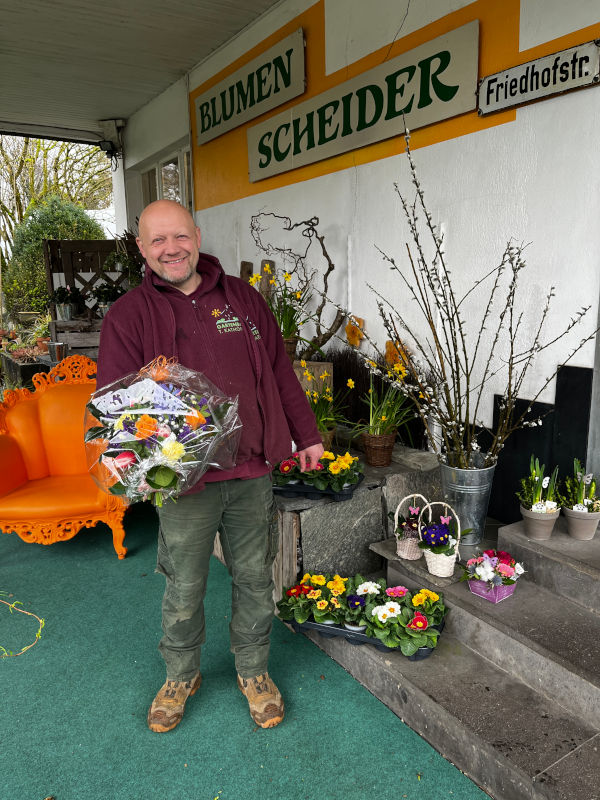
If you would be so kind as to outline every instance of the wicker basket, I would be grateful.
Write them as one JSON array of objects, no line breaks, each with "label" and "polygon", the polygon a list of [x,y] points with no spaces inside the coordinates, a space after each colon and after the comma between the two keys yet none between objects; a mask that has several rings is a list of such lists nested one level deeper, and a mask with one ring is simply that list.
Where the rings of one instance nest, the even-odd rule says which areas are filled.
[{"label": "wicker basket", "polygon": [[361,437],[367,463],[372,466],[389,466],[391,463],[394,445],[396,440],[396,430],[388,434],[374,434],[362,433]]},{"label": "wicker basket", "polygon": [[431,522],[432,516],[432,506],[438,505],[444,507],[445,517],[451,512],[456,522],[457,528],[456,536],[457,540],[454,551],[451,555],[436,554],[426,549],[424,551],[425,558],[428,570],[431,574],[440,577],[452,577],[456,561],[459,554],[460,530],[460,521],[454,509],[444,502],[438,501],[426,505],[421,509],[418,522],[419,537],[422,541],[423,516],[426,510],[428,511],[428,521]]},{"label": "wicker basket", "polygon": [[[396,550],[398,556],[408,560],[417,560],[422,557],[423,551],[419,546],[419,539],[415,538],[411,538],[407,539],[398,537],[395,533],[397,539]],[[404,497],[397,505],[394,517],[394,534],[398,527],[398,518],[404,503],[412,501],[413,507],[416,503],[417,498],[423,501],[425,505],[429,502],[423,495],[415,493]]]}]

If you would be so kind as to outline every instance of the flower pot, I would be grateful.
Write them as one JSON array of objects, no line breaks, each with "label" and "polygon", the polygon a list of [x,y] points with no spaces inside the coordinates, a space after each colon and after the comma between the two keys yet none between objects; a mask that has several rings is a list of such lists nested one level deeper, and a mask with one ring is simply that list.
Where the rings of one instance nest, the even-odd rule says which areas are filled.
[{"label": "flower pot", "polygon": [[366,628],[366,624],[357,624],[346,622],[344,622],[343,625],[344,628],[352,632],[357,632],[355,633],[363,632]]},{"label": "flower pot", "polygon": [[424,659],[430,656],[433,652],[434,648],[432,647],[421,647],[412,655],[407,657],[408,660],[413,661],[419,661]]},{"label": "flower pot", "polygon": [[336,432],[336,428],[332,428],[327,431],[320,431],[321,436],[323,445],[325,451],[330,451],[332,447],[334,437]]},{"label": "flower pot", "polygon": [[376,434],[362,433],[361,438],[366,460],[369,465],[374,466],[389,466],[391,463],[393,451],[396,439],[396,431],[386,434]]},{"label": "flower pot", "polygon": [[297,335],[292,337],[284,337],[284,343],[286,352],[292,363],[292,365],[295,360],[298,339]]},{"label": "flower pot", "polygon": [[525,528],[525,534],[529,539],[541,541],[548,540],[551,536],[555,523],[559,516],[560,510],[550,513],[533,512],[520,506],[520,511],[523,517]]},{"label": "flower pot", "polygon": [[57,303],[56,308],[57,320],[64,321],[68,321],[73,319],[75,307],[73,304],[67,303]]},{"label": "flower pot", "polygon": [[487,582],[480,580],[468,580],[468,585],[471,592],[495,604],[500,602],[513,594],[516,587],[516,583],[508,585],[503,584],[491,587]]},{"label": "flower pot", "polygon": [[455,508],[460,518],[463,529],[472,529],[470,533],[464,534],[461,538],[462,544],[469,546],[479,545],[483,536],[495,466],[486,467],[482,466],[485,460],[485,453],[473,453],[471,460],[473,465],[472,469],[462,469],[451,466],[453,460],[451,455],[447,458],[448,463],[440,462],[440,473],[443,499]]},{"label": "flower pot", "polygon": [[451,577],[453,574],[457,556],[456,551],[452,555],[436,554],[428,550],[423,550],[428,570],[431,574],[440,577]]},{"label": "flower pot", "polygon": [[588,541],[594,538],[600,516],[600,512],[594,512],[576,511],[572,509],[563,507],[562,511],[566,518],[568,532],[571,537],[577,540]]},{"label": "flower pot", "polygon": [[50,341],[50,337],[41,337],[36,340],[36,344],[40,352],[47,354],[48,352],[48,342]]},{"label": "flower pot", "polygon": [[396,551],[398,556],[407,560],[416,560],[420,559],[424,551],[418,546],[419,540],[418,538],[397,538]]}]

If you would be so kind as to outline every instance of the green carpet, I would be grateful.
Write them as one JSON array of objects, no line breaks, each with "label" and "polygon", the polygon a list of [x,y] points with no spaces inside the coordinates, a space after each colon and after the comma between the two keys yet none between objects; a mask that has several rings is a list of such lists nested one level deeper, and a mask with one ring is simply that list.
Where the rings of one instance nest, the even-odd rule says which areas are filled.
[{"label": "green carpet", "polygon": [[[207,642],[203,654],[204,684],[189,702],[181,726],[167,734],[154,734],[146,728],[147,707],[164,679],[163,663],[156,648],[160,637],[160,604],[164,579],[154,572],[156,523],[151,509],[138,505],[126,519],[128,557],[119,562],[105,526],[79,533],[72,541],[46,547],[26,544],[14,535],[0,535],[0,589],[46,620],[41,640],[23,656],[1,659],[1,749],[0,800],[157,800],[360,800],[373,797],[405,800],[481,799],[487,796],[305,637],[293,634],[277,620],[274,625],[270,671],[286,701],[286,720],[274,730],[257,729],[249,716],[246,701],[236,687],[233,658],[228,649],[229,577],[223,566],[213,558],[207,603]],[[0,644],[15,652],[34,639],[38,622],[0,605]]]}]

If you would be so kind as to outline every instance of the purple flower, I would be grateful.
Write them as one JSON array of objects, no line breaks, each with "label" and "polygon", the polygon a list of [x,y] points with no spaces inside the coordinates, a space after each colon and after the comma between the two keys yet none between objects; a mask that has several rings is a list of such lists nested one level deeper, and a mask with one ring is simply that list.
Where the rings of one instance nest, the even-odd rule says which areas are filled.
[{"label": "purple flower", "polygon": [[450,532],[448,524],[435,523],[427,526],[422,535],[423,539],[430,547],[441,546],[448,544]]},{"label": "purple flower", "polygon": [[365,596],[355,595],[349,595],[347,598],[347,602],[349,607],[354,609],[360,607],[364,607],[366,600]]}]

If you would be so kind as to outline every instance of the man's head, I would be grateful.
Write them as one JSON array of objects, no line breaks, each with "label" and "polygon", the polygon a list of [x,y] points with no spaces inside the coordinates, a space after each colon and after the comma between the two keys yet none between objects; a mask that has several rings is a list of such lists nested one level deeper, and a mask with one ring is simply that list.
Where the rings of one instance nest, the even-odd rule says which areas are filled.
[{"label": "man's head", "polygon": [[196,289],[201,280],[196,270],[199,258],[200,232],[189,212],[177,202],[169,200],[158,200],[148,205],[141,214],[139,221],[139,235],[136,240],[137,244],[149,267],[164,280],[177,288],[185,294],[189,294]]}]

